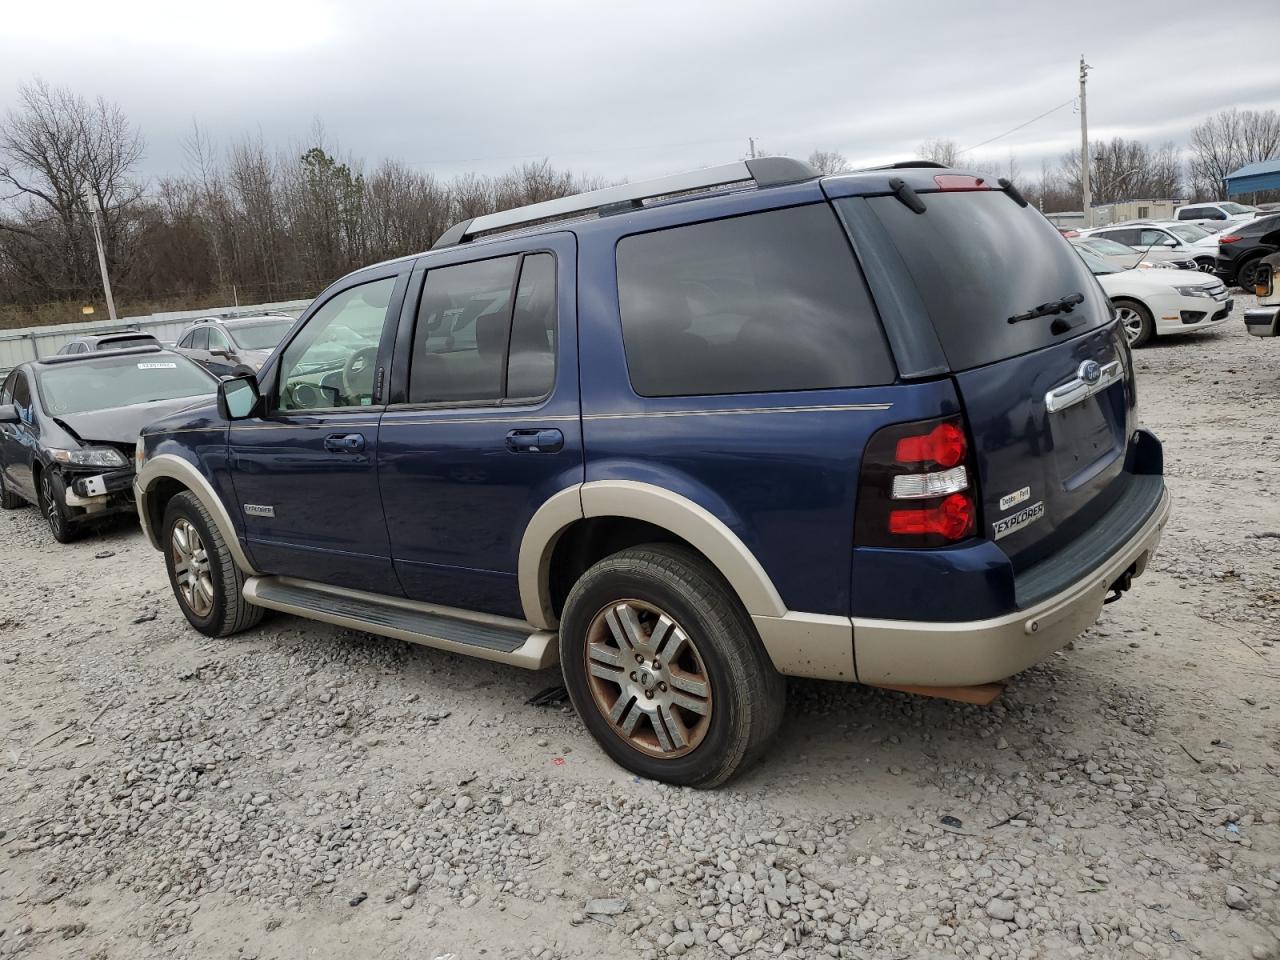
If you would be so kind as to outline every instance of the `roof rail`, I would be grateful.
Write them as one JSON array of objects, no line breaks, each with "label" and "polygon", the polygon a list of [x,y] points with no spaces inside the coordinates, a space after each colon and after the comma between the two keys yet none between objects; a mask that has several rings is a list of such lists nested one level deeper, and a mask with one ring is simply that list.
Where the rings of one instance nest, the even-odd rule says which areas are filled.
[{"label": "roof rail", "polygon": [[867,168],[865,170],[881,170],[900,169],[923,168],[947,168],[946,164],[941,163],[929,160],[920,159],[916,160],[898,161],[893,163]]},{"label": "roof rail", "polygon": [[455,224],[433,244],[432,249],[446,248],[471,241],[477,234],[512,228],[548,219],[600,210],[616,206],[631,209],[642,207],[647,199],[753,180],[758,188],[771,187],[814,179],[820,175],[809,164],[787,157],[766,157],[752,159],[646,181],[625,184],[551,200],[463,220]]},{"label": "roof rail", "polygon": [[35,360],[42,365],[55,365],[89,360],[138,354],[147,354],[167,352],[159,344],[149,344],[132,347],[109,350],[102,350],[83,353],[63,355],[55,355]]}]

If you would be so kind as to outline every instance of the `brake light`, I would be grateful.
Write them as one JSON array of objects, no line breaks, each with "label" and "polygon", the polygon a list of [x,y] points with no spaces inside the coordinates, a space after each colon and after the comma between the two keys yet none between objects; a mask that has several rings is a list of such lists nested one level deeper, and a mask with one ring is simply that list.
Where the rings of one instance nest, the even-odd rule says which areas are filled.
[{"label": "brake light", "polygon": [[974,535],[978,525],[978,510],[968,441],[961,421],[956,417],[894,425],[878,431],[869,441],[862,461],[854,539],[859,546],[919,547],[945,546]]},{"label": "brake light", "polygon": [[943,174],[934,176],[935,183],[940,191],[964,191],[987,190],[992,189],[983,178],[967,175]]},{"label": "brake light", "polygon": [[1236,235],[1227,235],[1219,237],[1219,244],[1228,244],[1240,241],[1243,237]]},{"label": "brake light", "polygon": [[896,459],[903,464],[924,463],[931,462],[945,468],[954,467],[965,459],[967,451],[967,445],[964,433],[955,423],[945,421],[923,436],[908,437],[898,440],[895,451]]},{"label": "brake light", "polygon": [[922,509],[895,509],[889,513],[889,529],[892,534],[903,536],[919,536],[938,535],[950,541],[960,540],[973,532],[975,524],[975,508],[971,496],[963,493],[952,493],[935,506]]}]

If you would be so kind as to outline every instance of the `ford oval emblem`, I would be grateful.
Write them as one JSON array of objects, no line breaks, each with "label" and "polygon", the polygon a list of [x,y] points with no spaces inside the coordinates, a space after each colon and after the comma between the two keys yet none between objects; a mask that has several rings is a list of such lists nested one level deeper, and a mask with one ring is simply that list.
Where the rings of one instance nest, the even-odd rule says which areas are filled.
[{"label": "ford oval emblem", "polygon": [[1078,370],[1078,377],[1087,384],[1092,385],[1098,383],[1101,378],[1101,367],[1096,361],[1090,360],[1086,360],[1080,366]]}]

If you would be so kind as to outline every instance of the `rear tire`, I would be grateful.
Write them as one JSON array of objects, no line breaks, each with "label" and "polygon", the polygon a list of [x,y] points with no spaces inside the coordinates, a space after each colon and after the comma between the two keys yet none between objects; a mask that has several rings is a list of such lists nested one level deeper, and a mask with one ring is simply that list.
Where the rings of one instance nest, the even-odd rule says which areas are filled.
[{"label": "rear tire", "polygon": [[1146,306],[1134,300],[1117,299],[1112,302],[1130,347],[1137,348],[1145,345],[1155,336],[1154,319]]},{"label": "rear tire", "polygon": [[1255,258],[1241,265],[1237,272],[1237,283],[1243,292],[1253,294],[1256,284],[1256,276],[1263,268],[1261,256]]},{"label": "rear tire", "polygon": [[9,490],[3,476],[3,472],[0,470],[0,509],[9,510],[13,510],[28,505],[26,500]]},{"label": "rear tire", "polygon": [[44,469],[40,473],[37,489],[40,510],[55,540],[61,544],[69,544],[80,538],[84,532],[82,524],[71,519],[65,500],[65,486],[59,476],[51,469]]},{"label": "rear tire", "polygon": [[774,668],[748,615],[716,571],[690,549],[668,544],[653,544],[624,550],[596,563],[575,584],[566,602],[559,636],[562,668],[572,702],[588,730],[612,760],[638,775],[676,785],[709,788],[722,784],[757,759],[779,727],[785,704],[785,680]]},{"label": "rear tire", "polygon": [[263,618],[263,609],[247,603],[243,597],[244,575],[237,565],[209,512],[193,493],[186,491],[173,497],[166,508],[162,525],[162,546],[171,585],[180,608],[195,629],[209,637],[229,636],[255,626]]}]

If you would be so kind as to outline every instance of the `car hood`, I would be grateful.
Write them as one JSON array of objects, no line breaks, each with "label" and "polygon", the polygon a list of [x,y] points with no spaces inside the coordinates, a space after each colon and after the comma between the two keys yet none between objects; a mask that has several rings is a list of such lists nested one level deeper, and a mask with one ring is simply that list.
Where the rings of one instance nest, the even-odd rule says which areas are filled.
[{"label": "car hood", "polygon": [[194,406],[207,404],[213,395],[204,395],[166,400],[59,416],[54,418],[67,429],[71,431],[84,443],[134,444],[143,428],[154,421]]},{"label": "car hood", "polygon": [[1126,270],[1113,274],[1105,274],[1097,277],[1107,295],[1111,297],[1142,293],[1151,294],[1174,293],[1174,286],[1212,287],[1220,282],[1216,278],[1199,271],[1143,268]]}]

